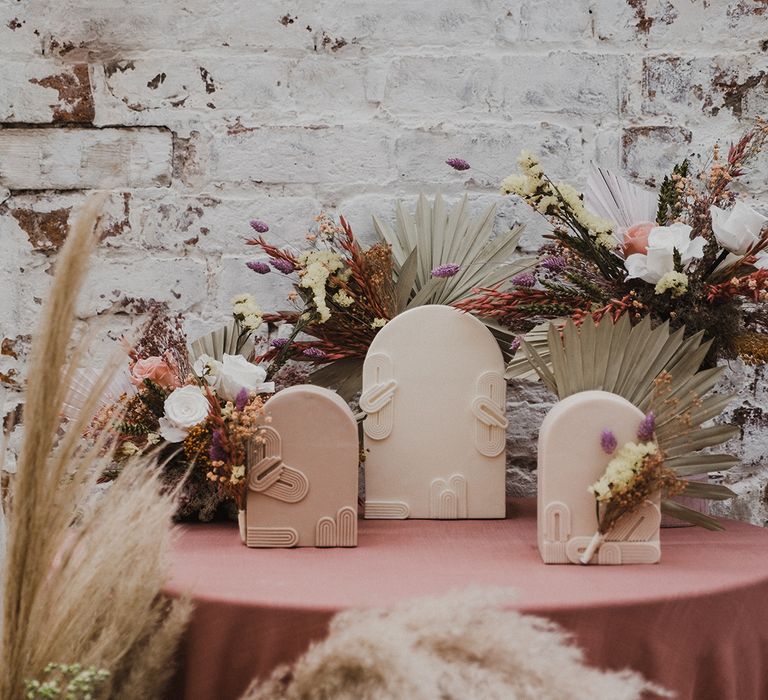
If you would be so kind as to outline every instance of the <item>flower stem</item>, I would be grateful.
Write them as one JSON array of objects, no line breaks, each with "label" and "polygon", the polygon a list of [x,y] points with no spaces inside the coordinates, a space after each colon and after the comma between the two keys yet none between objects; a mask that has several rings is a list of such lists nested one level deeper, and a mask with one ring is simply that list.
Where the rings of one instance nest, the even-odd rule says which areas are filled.
[{"label": "flower stem", "polygon": [[588,564],[599,549],[605,539],[605,535],[604,535],[598,531],[593,536],[584,552],[579,558],[580,564]]}]

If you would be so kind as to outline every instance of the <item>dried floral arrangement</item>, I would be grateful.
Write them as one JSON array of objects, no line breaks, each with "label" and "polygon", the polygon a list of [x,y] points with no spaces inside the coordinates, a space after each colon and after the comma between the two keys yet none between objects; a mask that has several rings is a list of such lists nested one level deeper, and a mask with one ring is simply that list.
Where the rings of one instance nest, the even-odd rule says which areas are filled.
[{"label": "dried floral arrangement", "polygon": [[678,494],[703,499],[726,499],[736,495],[725,486],[685,480],[690,476],[728,469],[739,462],[733,455],[701,451],[719,445],[738,434],[738,428],[730,425],[703,425],[719,416],[733,397],[710,393],[725,368],[699,369],[713,341],[703,341],[704,332],[700,331],[686,338],[684,327],[670,333],[669,321],[653,328],[647,315],[635,326],[626,314],[615,321],[606,314],[598,323],[587,317],[579,326],[571,319],[561,329],[550,323],[547,334],[548,358],[526,341],[522,340],[522,350],[543,381],[562,399],[581,391],[600,390],[620,395],[642,410],[647,416],[638,428],[638,441],[618,446],[609,426],[605,426],[602,438],[603,451],[614,456],[602,478],[590,487],[599,508],[600,534],[604,535],[621,515],[633,512],[652,493],[662,491],[662,511],[684,521],[710,529],[723,529],[717,520],[672,500]]},{"label": "dried floral arrangement", "polygon": [[[76,299],[84,281],[90,254],[97,239],[94,229],[103,198],[91,198],[76,219],[57,258],[56,273],[32,344],[29,373],[36,379],[26,389],[22,446],[6,499],[0,501],[0,594],[2,598],[0,688],[1,698],[160,698],[173,670],[177,645],[191,611],[188,600],[171,600],[160,593],[168,577],[168,560],[173,534],[171,517],[175,507],[173,495],[163,492],[152,457],[134,457],[127,460],[111,488],[99,499],[92,497],[101,473],[111,468],[112,458],[102,442],[84,446],[80,436],[118,364],[111,361],[82,401],[82,412],[65,424],[61,417],[70,381],[86,349],[86,339],[75,340],[73,353],[68,352],[74,332]],[[0,470],[5,456],[5,444],[0,451]]]},{"label": "dried floral arrangement", "polygon": [[[261,311],[249,294],[233,298],[233,319],[231,324],[198,339],[188,346],[181,315],[170,315],[162,305],[155,308],[136,341],[123,341],[128,360],[120,379],[114,382],[84,434],[93,443],[104,443],[114,457],[114,467],[103,475],[103,480],[110,480],[119,474],[122,464],[133,456],[149,449],[156,451],[164,462],[162,478],[170,488],[181,484],[177,517],[211,520],[220,508],[231,502],[238,509],[244,508],[247,442],[258,435],[264,421],[263,398],[275,390],[274,382],[266,381],[267,369],[247,360],[253,349],[253,334],[262,324]],[[70,416],[79,414],[79,395],[90,391],[89,375],[81,375],[70,395],[67,412]]]},{"label": "dried floral arrangement", "polygon": [[[546,320],[571,317],[578,322],[585,317],[616,319],[626,314],[634,323],[648,314],[655,324],[668,321],[673,329],[684,327],[689,335],[701,330],[712,343],[706,362],[711,367],[720,358],[744,357],[747,362],[761,363],[768,360],[768,336],[764,321],[768,287],[768,219],[737,198],[733,187],[764,148],[768,135],[768,125],[761,120],[729,149],[724,159],[717,145],[700,172],[694,172],[688,159],[674,166],[656,193],[645,190],[604,169],[594,167],[583,195],[568,184],[550,180],[535,156],[525,153],[518,159],[522,174],[509,176],[502,183],[502,193],[516,195],[549,220],[553,228],[532,272],[512,280],[510,286],[485,287],[474,297],[457,304],[460,308],[498,321],[501,325],[525,334]],[[510,367],[510,377],[529,370],[521,355]],[[545,347],[540,333],[533,336],[540,348]]]},{"label": "dried floral arrangement", "polygon": [[515,227],[505,234],[493,237],[495,206],[488,207],[477,219],[470,216],[466,198],[449,210],[439,194],[431,204],[421,195],[414,216],[400,203],[397,208],[397,225],[394,231],[375,218],[374,226],[381,240],[368,247],[362,246],[343,216],[337,222],[327,215],[317,216],[316,227],[307,235],[308,247],[300,251],[271,244],[262,236],[268,229],[267,223],[257,220],[250,224],[260,236],[246,241],[268,256],[268,260],[255,260],[246,264],[256,273],[263,275],[274,271],[290,277],[294,287],[289,298],[295,309],[264,315],[264,320],[272,324],[290,324],[292,331],[289,337],[277,337],[260,360],[271,361],[275,372],[289,359],[326,367],[313,373],[313,383],[334,384],[348,397],[358,388],[362,361],[371,342],[380,329],[397,314],[409,308],[426,304],[456,304],[470,296],[475,288],[495,285],[513,275],[528,263],[519,261],[510,262],[522,232],[522,227]]}]

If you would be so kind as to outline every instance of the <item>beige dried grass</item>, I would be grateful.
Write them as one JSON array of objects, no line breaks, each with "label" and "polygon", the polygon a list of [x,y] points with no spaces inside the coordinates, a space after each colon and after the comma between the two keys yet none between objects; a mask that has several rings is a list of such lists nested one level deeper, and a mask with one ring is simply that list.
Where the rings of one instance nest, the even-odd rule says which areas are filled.
[{"label": "beige dried grass", "polygon": [[82,342],[73,354],[68,352],[74,329],[76,303],[96,240],[95,231],[103,197],[97,195],[86,202],[56,260],[56,272],[30,354],[28,386],[24,410],[24,436],[6,516],[2,586],[2,640],[0,674],[0,699],[9,700],[23,697],[24,680],[42,677],[47,663],[79,663],[108,670],[111,674],[100,697],[139,698],[156,697],[172,670],[172,658],[189,614],[188,601],[170,601],[159,594],[167,575],[167,554],[173,538],[171,519],[175,506],[172,495],[162,494],[151,457],[134,458],[102,497],[92,498],[98,476],[112,461],[101,445],[83,447],[80,436],[117,364],[110,362],[79,416],[68,425],[60,438],[62,408],[73,373],[84,350]]},{"label": "beige dried grass", "polygon": [[386,609],[354,610],[341,613],[332,620],[328,638],[314,645],[293,667],[278,668],[267,682],[254,684],[241,700],[435,700],[466,700],[473,697],[485,700],[591,700],[604,697],[613,700],[638,700],[650,691],[666,698],[667,694],[632,671],[602,671],[585,665],[582,652],[557,625],[540,617],[525,615],[508,608],[515,595],[508,589],[477,589],[452,592],[442,596],[409,600]]}]

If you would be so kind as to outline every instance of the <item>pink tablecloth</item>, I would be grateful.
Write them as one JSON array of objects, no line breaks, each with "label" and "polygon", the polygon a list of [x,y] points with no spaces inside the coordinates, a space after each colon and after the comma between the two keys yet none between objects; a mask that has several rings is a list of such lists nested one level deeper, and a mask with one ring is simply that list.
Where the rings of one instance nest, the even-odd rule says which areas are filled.
[{"label": "pink tablecloth", "polygon": [[190,592],[197,607],[182,646],[179,671],[170,697],[191,700],[227,700],[237,698],[254,676],[264,676],[278,664],[294,660],[314,640],[321,639],[334,612],[352,606],[381,606],[412,596],[431,594],[474,585],[512,586],[519,590],[518,609],[547,616],[571,631],[593,665],[614,668],[631,667],[677,692],[683,700],[768,700],[768,530],[729,520],[726,532],[714,533],[695,528],[663,530],[661,564],[610,567],[544,566],[536,548],[535,504],[531,501],[512,501],[505,521],[360,521],[358,549],[249,550],[240,543],[235,525],[187,525],[177,546],[169,593]]}]

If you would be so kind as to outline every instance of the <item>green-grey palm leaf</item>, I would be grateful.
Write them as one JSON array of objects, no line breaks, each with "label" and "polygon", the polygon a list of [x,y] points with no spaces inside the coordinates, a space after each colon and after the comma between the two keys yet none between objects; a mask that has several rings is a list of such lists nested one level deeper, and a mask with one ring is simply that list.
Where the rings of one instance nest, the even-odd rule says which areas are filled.
[{"label": "green-grey palm leaf", "polygon": [[[417,257],[416,273],[412,283],[407,306],[431,304],[450,304],[469,297],[474,289],[494,286],[533,264],[531,260],[513,259],[523,230],[523,226],[515,226],[506,233],[494,237],[493,229],[496,213],[496,205],[491,205],[477,217],[470,216],[466,195],[449,212],[441,195],[436,195],[432,204],[421,194],[414,214],[409,213],[401,201],[396,206],[396,224],[393,230],[374,216],[374,227],[380,237],[391,246],[396,275],[406,270],[411,278],[412,270],[405,266],[415,249]],[[460,266],[457,273],[437,284],[431,274],[432,270],[447,263]]]}]

